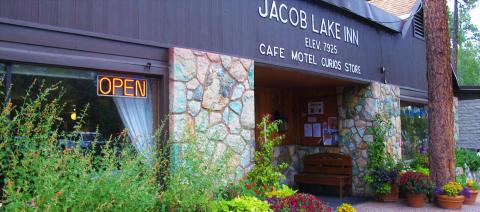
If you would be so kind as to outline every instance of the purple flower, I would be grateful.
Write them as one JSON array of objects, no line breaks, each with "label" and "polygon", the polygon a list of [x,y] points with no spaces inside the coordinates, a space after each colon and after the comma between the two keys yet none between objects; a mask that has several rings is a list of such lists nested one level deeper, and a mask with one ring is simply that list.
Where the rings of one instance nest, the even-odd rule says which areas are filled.
[{"label": "purple flower", "polygon": [[276,203],[281,201],[281,198],[277,198],[273,197],[271,198],[267,198],[267,202],[271,205],[275,205]]},{"label": "purple flower", "polygon": [[438,187],[436,189],[435,187],[435,192],[433,192],[437,195],[444,195],[445,194],[442,188]]},{"label": "purple flower", "polygon": [[462,191],[458,194],[463,195],[467,198],[470,198],[471,194],[470,190],[466,187],[464,187]]}]

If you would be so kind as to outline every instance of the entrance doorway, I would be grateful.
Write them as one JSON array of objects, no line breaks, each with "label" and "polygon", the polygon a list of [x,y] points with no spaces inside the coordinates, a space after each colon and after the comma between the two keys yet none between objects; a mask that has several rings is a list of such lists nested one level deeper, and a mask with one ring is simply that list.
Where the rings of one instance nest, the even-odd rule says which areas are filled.
[{"label": "entrance doorway", "polygon": [[[276,67],[255,65],[255,116],[257,125],[264,115],[269,114],[271,115],[272,120],[280,120],[279,133],[284,136],[282,144],[276,147],[274,151],[275,163],[284,162],[288,164],[288,168],[285,172],[286,179],[285,182],[291,186],[296,186],[294,180],[295,175],[303,170],[303,156],[318,153],[340,153],[339,140],[339,107],[337,100],[342,95],[338,95],[338,88],[359,85],[358,83],[341,79],[327,77],[317,74],[306,73],[298,70],[284,69]],[[257,138],[259,134],[258,128],[255,133]]]}]

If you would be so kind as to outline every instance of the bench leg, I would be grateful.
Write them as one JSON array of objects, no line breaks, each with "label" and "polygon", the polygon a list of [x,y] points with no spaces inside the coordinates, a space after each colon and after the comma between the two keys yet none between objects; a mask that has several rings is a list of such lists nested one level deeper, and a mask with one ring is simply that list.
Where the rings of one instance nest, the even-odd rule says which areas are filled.
[{"label": "bench leg", "polygon": [[343,186],[344,182],[343,179],[341,179],[339,185],[339,193],[341,200],[343,197]]}]

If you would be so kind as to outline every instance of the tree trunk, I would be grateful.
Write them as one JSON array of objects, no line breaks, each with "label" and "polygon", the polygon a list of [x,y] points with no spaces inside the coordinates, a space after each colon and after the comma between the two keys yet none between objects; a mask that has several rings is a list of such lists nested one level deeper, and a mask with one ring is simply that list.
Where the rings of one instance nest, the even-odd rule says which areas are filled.
[{"label": "tree trunk", "polygon": [[457,67],[458,67],[457,63],[458,59],[458,32],[459,28],[458,11],[458,0],[454,0],[454,4],[453,21],[453,30],[452,49],[452,63],[453,69],[456,73],[457,71]]},{"label": "tree trunk", "polygon": [[455,180],[454,132],[453,123],[453,101],[452,72],[450,62],[450,50],[448,30],[448,22],[446,4],[445,0],[424,0],[424,20],[426,32],[427,60],[427,68],[428,90],[429,101],[428,105],[429,111],[428,117],[429,125],[430,172],[430,178],[438,187],[450,181]]}]

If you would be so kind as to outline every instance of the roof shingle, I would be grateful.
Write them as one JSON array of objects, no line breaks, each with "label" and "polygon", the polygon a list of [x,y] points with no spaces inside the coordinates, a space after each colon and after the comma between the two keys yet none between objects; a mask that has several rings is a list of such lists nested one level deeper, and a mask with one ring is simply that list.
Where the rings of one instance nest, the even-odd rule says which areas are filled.
[{"label": "roof shingle", "polygon": [[416,3],[416,0],[370,0],[369,3],[377,7],[397,16],[401,18],[403,18],[409,15]]}]

